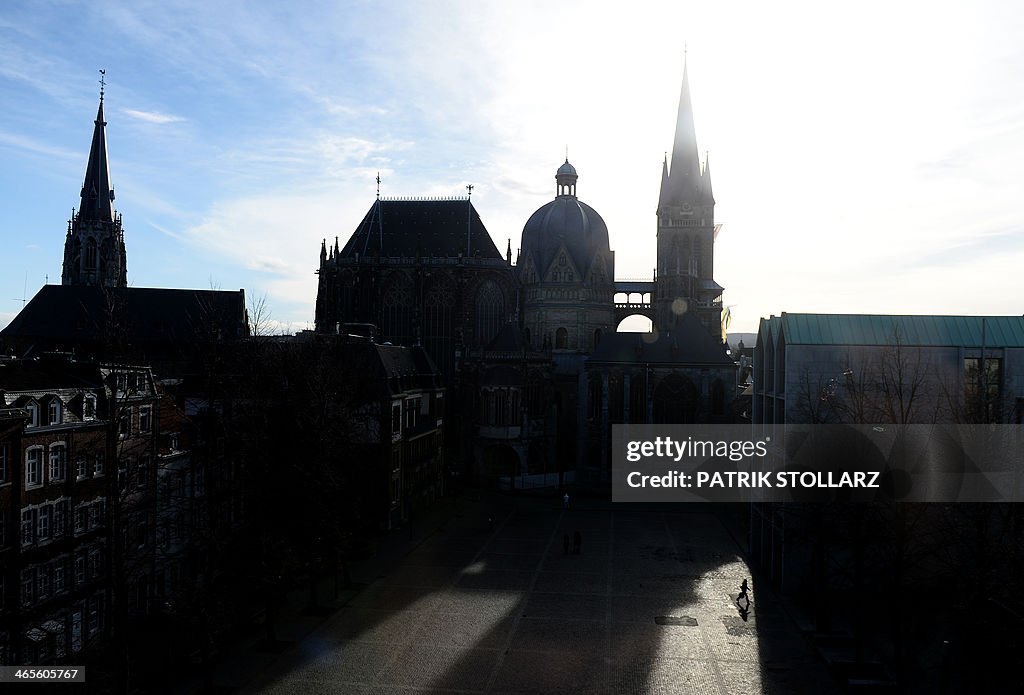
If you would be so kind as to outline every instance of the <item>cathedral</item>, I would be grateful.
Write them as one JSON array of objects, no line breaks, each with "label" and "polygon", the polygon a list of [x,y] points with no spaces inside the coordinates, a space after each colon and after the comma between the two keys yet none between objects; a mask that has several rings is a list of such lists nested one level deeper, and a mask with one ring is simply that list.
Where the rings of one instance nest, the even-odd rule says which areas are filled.
[{"label": "cathedral", "polygon": [[[717,232],[709,164],[699,159],[687,73],[685,67],[671,157],[664,158],[657,214],[657,263],[652,281],[617,281],[608,227],[596,209],[578,198],[579,173],[567,159],[555,172],[555,197],[526,218],[515,263],[509,245],[503,258],[469,199],[376,199],[347,242],[321,243],[315,330],[322,335],[375,329],[381,342],[423,346],[444,374],[448,390],[449,468],[472,479],[503,486],[561,486],[569,482],[603,487],[610,479],[610,424],[724,422],[736,389],[736,365],[726,349],[722,321],[722,287],[713,278],[714,244]],[[650,333],[616,333],[622,318],[641,313],[653,322]]]}]

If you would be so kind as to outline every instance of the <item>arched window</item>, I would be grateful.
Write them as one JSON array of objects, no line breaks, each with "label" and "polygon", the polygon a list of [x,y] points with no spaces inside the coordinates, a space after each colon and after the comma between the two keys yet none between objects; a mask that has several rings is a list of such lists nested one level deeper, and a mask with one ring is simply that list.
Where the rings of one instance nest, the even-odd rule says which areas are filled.
[{"label": "arched window", "polygon": [[602,334],[600,329],[595,329],[593,336],[593,350],[597,351],[596,350],[601,340]]},{"label": "arched window", "polygon": [[646,422],[647,414],[647,408],[646,387],[648,377],[643,373],[639,372],[631,373],[630,390],[630,413],[629,421],[632,423],[642,423]]},{"label": "arched window", "polygon": [[97,266],[97,248],[95,239],[90,238],[86,241],[85,250],[85,270],[95,270]]},{"label": "arched window", "polygon": [[388,286],[383,298],[383,333],[385,340],[395,344],[412,345],[412,317],[413,297],[411,282],[407,276],[403,274],[390,276]]},{"label": "arched window", "polygon": [[694,251],[696,271],[696,275],[699,277],[703,277],[704,273],[703,252],[703,244],[702,239],[698,237],[695,241],[694,247]]},{"label": "arched window", "polygon": [[603,396],[603,387],[601,374],[591,373],[588,382],[588,417],[593,420],[598,420],[601,416]]},{"label": "arched window", "polygon": [[438,365],[444,375],[450,375],[454,367],[453,310],[455,303],[455,296],[450,280],[444,276],[440,276],[428,290],[424,299],[423,326],[424,347]]},{"label": "arched window", "polygon": [[504,320],[504,303],[501,291],[493,281],[489,280],[481,285],[477,293],[476,302],[476,324],[478,344],[484,347],[491,342],[500,330]]},{"label": "arched window", "polygon": [[563,326],[557,329],[555,337],[555,349],[568,349],[568,332]]}]

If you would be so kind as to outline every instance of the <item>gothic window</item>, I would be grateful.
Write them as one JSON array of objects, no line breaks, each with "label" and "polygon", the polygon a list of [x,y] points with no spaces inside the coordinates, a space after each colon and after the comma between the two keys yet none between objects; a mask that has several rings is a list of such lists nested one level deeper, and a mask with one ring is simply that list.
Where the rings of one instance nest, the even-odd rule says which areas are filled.
[{"label": "gothic window", "polygon": [[547,404],[544,397],[544,383],[543,378],[539,372],[535,370],[531,370],[528,377],[527,386],[527,392],[526,401],[528,417],[532,419],[541,418],[546,415]]},{"label": "gothic window", "polygon": [[448,375],[452,372],[454,364],[454,350],[452,316],[455,298],[451,283],[447,277],[442,276],[428,289],[424,300],[423,325],[424,346],[444,374]]},{"label": "gothic window", "polygon": [[612,372],[609,377],[609,421],[614,424],[621,424],[624,420],[624,381],[622,372]]},{"label": "gothic window", "polygon": [[630,423],[644,423],[646,420],[647,404],[646,393],[646,387],[647,377],[641,373],[631,373],[630,390]]},{"label": "gothic window", "polygon": [[344,322],[351,321],[356,316],[355,305],[355,275],[346,269],[339,274],[336,289],[337,304],[335,308],[335,316],[338,317],[339,322]]},{"label": "gothic window", "polygon": [[596,350],[600,342],[602,335],[600,329],[595,329],[593,336],[593,350]]},{"label": "gothic window", "polygon": [[508,393],[503,389],[497,389],[494,393],[494,398],[493,425],[503,426],[508,424]]},{"label": "gothic window", "polygon": [[383,298],[383,331],[385,340],[395,344],[408,345],[412,344],[412,308],[414,304],[411,283],[407,276],[401,274],[391,276],[388,286]]},{"label": "gothic window", "polygon": [[476,322],[478,345],[485,346],[491,342],[498,333],[504,320],[504,303],[501,291],[493,281],[488,280],[481,285],[477,293],[476,304]]},{"label": "gothic window", "polygon": [[109,267],[114,259],[114,248],[112,239],[108,238],[103,241],[100,249],[99,268],[99,278],[100,282],[104,282],[107,278],[107,272],[117,272],[116,263],[113,268]]},{"label": "gothic window", "polygon": [[97,266],[97,248],[95,239],[91,238],[86,241],[85,262],[85,270],[95,270]]},{"label": "gothic window", "polygon": [[555,349],[568,349],[568,332],[563,326],[557,329],[555,337]]},{"label": "gothic window", "polygon": [[699,396],[696,386],[687,377],[677,374],[673,374],[664,378],[658,385],[654,393],[654,423],[659,424],[686,424],[695,422]]},{"label": "gothic window", "polygon": [[694,251],[696,271],[696,277],[704,277],[703,248],[703,241],[699,237],[695,240]]},{"label": "gothic window", "polygon": [[600,374],[596,373],[592,373],[589,378],[588,389],[588,417],[592,420],[598,420],[601,416],[603,393],[602,378]]}]

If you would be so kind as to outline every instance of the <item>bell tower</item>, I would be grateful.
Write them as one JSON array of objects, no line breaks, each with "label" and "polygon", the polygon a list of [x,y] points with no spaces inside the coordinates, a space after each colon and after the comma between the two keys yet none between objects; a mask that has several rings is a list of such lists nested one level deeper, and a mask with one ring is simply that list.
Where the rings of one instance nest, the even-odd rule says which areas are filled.
[{"label": "bell tower", "polygon": [[101,76],[100,101],[78,210],[68,222],[62,276],[62,285],[88,285],[108,287],[126,287],[126,255],[121,218],[113,208],[114,192],[110,178],[105,132],[103,80]]},{"label": "bell tower", "polygon": [[694,313],[712,336],[721,339],[722,287],[713,280],[714,243],[715,239],[714,204],[709,163],[706,157],[702,166],[698,155],[687,69],[684,61],[684,71],[671,159],[666,155],[663,165],[661,186],[657,215],[657,266],[654,298],[655,329],[660,332],[671,331],[684,313]]}]

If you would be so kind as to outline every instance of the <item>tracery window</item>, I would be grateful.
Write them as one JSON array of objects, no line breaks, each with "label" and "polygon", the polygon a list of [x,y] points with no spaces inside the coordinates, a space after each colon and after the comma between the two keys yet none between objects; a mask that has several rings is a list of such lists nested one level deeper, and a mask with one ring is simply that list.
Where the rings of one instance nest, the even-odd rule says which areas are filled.
[{"label": "tracery window", "polygon": [[504,319],[504,303],[501,291],[493,281],[488,280],[481,285],[477,293],[476,304],[476,324],[478,342],[481,346],[485,346],[493,340],[500,330]]}]

